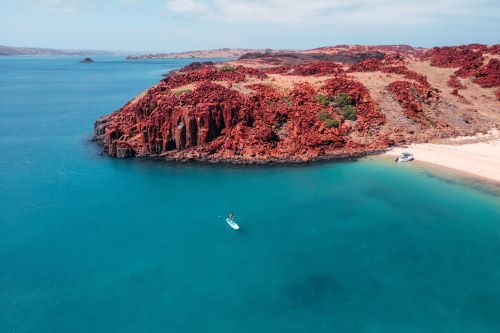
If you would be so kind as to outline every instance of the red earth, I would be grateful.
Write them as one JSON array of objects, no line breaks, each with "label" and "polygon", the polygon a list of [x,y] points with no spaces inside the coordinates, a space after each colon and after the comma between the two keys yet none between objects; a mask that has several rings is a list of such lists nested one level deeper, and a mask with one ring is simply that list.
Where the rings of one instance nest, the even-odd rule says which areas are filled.
[{"label": "red earth", "polygon": [[[348,46],[326,47],[295,54],[288,53],[281,58],[273,54],[272,60],[253,55],[240,60],[222,63],[194,63],[172,73],[113,113],[97,120],[95,124],[95,139],[102,144],[109,155],[122,158],[133,157],[150,157],[170,160],[243,163],[298,162],[335,158],[348,158],[378,152],[393,146],[485,131],[499,123],[499,64],[499,46],[473,45],[424,49],[405,46]],[[469,92],[459,94],[458,89]],[[323,59],[339,59],[346,62]]]}]

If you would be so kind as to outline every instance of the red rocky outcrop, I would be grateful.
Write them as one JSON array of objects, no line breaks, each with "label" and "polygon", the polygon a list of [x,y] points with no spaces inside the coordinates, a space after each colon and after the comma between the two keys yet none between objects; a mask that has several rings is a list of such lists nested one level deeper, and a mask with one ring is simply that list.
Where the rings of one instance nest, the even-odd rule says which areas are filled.
[{"label": "red rocky outcrop", "polygon": [[500,85],[499,70],[499,62],[497,58],[490,59],[488,63],[484,64],[485,55],[490,54],[499,55],[500,45],[494,45],[489,47],[485,45],[477,44],[472,44],[468,45],[447,47],[435,47],[426,52],[422,57],[422,59],[431,61],[431,65],[439,67],[454,68],[459,67],[453,74],[448,82],[448,86],[458,89],[466,88],[458,80],[458,78],[474,77],[474,82],[484,88],[491,87],[497,87]]},{"label": "red rocky outcrop", "polygon": [[[264,66],[254,59],[217,64],[209,63],[193,63],[169,74],[157,84],[135,98],[115,112],[97,120],[94,127],[95,139],[101,143],[109,155],[122,158],[135,157],[150,157],[170,160],[243,163],[298,162],[330,158],[356,156],[384,149],[396,143],[416,140],[420,134],[415,132],[415,122],[421,125],[420,129],[435,137],[440,134],[432,131],[448,126],[441,116],[429,117],[438,105],[439,95],[424,76],[406,68],[406,57],[415,57],[424,51],[400,46],[388,46],[385,57],[367,59],[349,67],[333,61],[308,61],[303,63],[285,62]],[[475,82],[483,86],[498,87],[498,60],[492,59],[485,65],[475,62],[482,57],[481,52],[493,53],[490,47],[470,46],[464,50],[434,50],[426,55],[438,66],[461,66],[459,70],[467,71],[474,67]],[[385,114],[394,115],[395,110],[387,110],[387,105],[379,106],[367,87],[349,73],[375,71],[400,75],[405,79],[392,82],[387,89],[402,106],[405,114],[395,120],[386,118]],[[346,47],[342,46],[324,52],[379,51],[370,47]],[[347,108],[337,101],[339,93],[348,95],[351,106]],[[461,54],[465,54],[466,61],[459,60]],[[464,121],[454,116],[455,122]],[[407,128],[411,135],[404,135]],[[352,106],[356,114],[352,117]]]},{"label": "red rocky outcrop", "polygon": [[[109,155],[118,157],[147,156],[181,160],[227,161],[239,163],[250,163],[274,161],[291,162],[343,156],[351,156],[385,148],[387,143],[374,141],[368,146],[349,141],[351,131],[366,132],[368,128],[376,129],[384,123],[385,118],[378,110],[368,91],[360,82],[345,78],[337,64],[318,63],[294,67],[295,73],[302,75],[319,75],[336,73],[340,75],[326,82],[320,91],[308,83],[295,84],[287,93],[264,83],[250,84],[245,87],[251,92],[244,94],[232,88],[232,84],[244,81],[248,78],[263,78],[267,75],[260,70],[239,66],[229,69],[219,68],[210,64],[192,66],[172,74],[112,114],[97,121],[95,127],[95,138],[104,145]],[[335,115],[339,121],[338,127],[326,128],[317,113],[325,108],[315,97],[321,92],[332,95],[344,93],[351,95],[358,111],[357,122],[344,122],[341,115]],[[182,89],[188,85],[191,89]]]},{"label": "red rocky outcrop", "polygon": [[490,59],[488,64],[484,65],[479,68],[475,74],[474,82],[485,88],[496,87],[500,87],[500,61],[497,59]]},{"label": "red rocky outcrop", "polygon": [[407,116],[414,120],[422,123],[424,119],[424,104],[427,103],[432,94],[432,92],[424,86],[407,81],[395,81],[389,84],[388,88],[395,98],[403,107]]},{"label": "red rocky outcrop", "polygon": [[321,76],[335,74],[341,74],[344,72],[342,66],[334,62],[321,61],[310,63],[300,64],[292,66],[282,66],[274,68],[268,69],[266,72],[270,74],[283,74],[287,75],[310,76]]},{"label": "red rocky outcrop", "polygon": [[347,94],[352,98],[357,110],[357,119],[356,128],[362,132],[366,132],[372,126],[382,125],[385,121],[385,117],[378,109],[378,107],[371,97],[366,87],[359,82],[346,78],[335,78],[327,81],[322,89],[326,94],[335,96],[341,93]]},{"label": "red rocky outcrop", "polygon": [[471,45],[456,46],[436,47],[432,48],[423,55],[423,59],[431,60],[431,65],[439,67],[456,68],[456,67],[465,68],[476,68],[482,65],[483,55],[483,46],[471,44]]}]

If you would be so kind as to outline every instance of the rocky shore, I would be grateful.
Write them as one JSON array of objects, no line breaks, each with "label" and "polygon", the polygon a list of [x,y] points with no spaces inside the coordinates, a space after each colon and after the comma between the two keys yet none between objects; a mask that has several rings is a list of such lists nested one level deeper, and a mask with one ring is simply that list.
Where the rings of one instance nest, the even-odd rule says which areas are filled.
[{"label": "rocky shore", "polygon": [[471,135],[500,125],[498,62],[500,55],[500,46],[473,45],[424,49],[401,46],[342,46],[321,48],[300,53],[241,56],[240,60],[221,63],[194,63],[170,73],[157,84],[134,98],[116,112],[98,119],[95,124],[95,140],[102,144],[107,154],[121,158],[142,157],[181,161],[245,163],[277,163],[303,162],[336,158],[352,158],[382,151],[392,147],[464,135]]}]

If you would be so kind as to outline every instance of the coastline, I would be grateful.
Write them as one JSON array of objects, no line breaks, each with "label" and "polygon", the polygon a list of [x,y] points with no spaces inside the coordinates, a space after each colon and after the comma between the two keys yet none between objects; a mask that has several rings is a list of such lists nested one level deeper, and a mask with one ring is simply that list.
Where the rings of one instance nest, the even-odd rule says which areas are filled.
[{"label": "coastline", "polygon": [[500,132],[496,129],[492,129],[486,134],[479,134],[475,136],[467,136],[448,139],[441,142],[433,143],[413,144],[406,147],[397,147],[390,150],[382,155],[394,157],[405,151],[412,153],[417,161],[428,163],[454,170],[478,178],[500,185]]}]

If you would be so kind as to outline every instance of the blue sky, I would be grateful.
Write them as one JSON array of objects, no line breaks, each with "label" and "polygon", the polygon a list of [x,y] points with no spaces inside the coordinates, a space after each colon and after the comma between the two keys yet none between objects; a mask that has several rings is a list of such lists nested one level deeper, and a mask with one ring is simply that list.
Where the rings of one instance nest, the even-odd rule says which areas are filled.
[{"label": "blue sky", "polygon": [[39,47],[145,51],[176,51],[230,47],[307,49],[325,45],[346,44],[408,44],[416,46],[452,45],[476,42],[489,44],[500,43],[500,0],[422,0],[418,1],[368,0],[190,0],[2,0],[0,11],[0,44],[5,45]]}]

